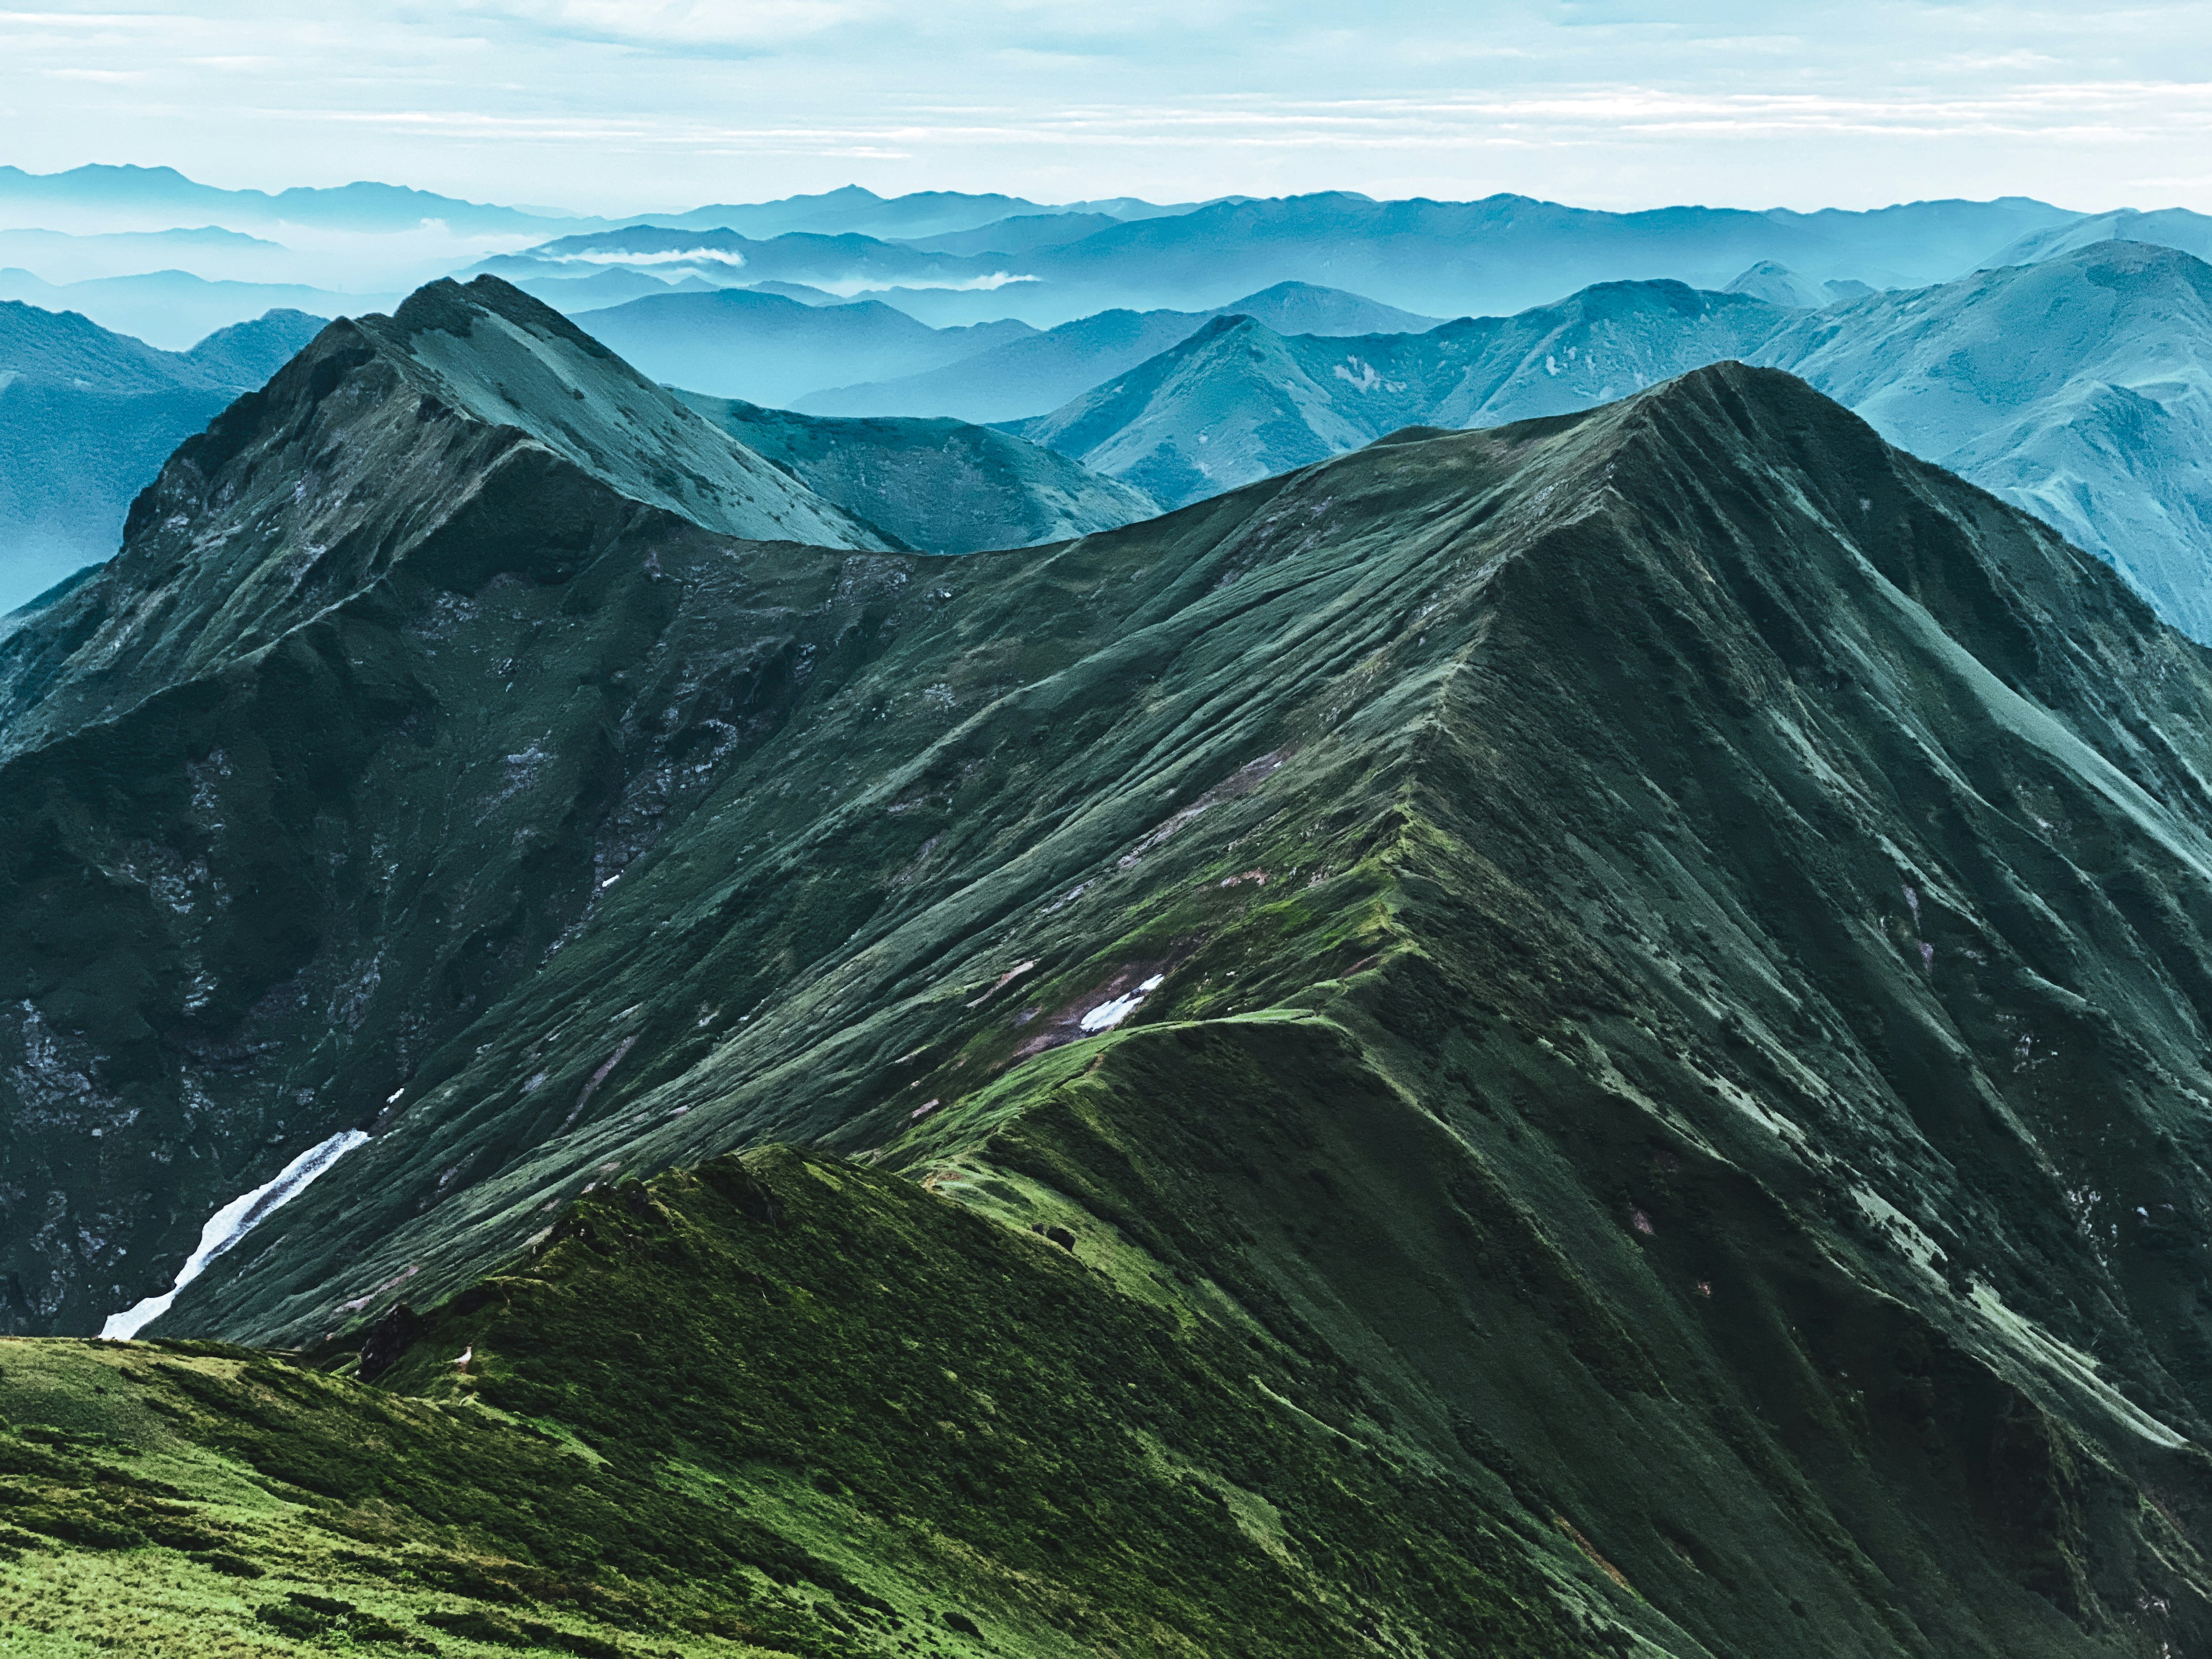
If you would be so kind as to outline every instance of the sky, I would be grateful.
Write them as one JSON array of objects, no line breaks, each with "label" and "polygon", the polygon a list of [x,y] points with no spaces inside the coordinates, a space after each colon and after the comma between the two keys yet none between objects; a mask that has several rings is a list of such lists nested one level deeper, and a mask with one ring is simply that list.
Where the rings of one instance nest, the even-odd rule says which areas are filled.
[{"label": "sky", "polygon": [[1332,189],[1467,199],[1506,190],[1586,205],[1869,206],[1916,198],[2028,194],[2076,209],[2212,205],[2212,7],[2204,0],[2129,7],[1910,2],[1434,4],[1431,0],[775,0],[660,4],[653,0],[227,1],[223,3],[67,4],[0,12],[0,161],[42,173],[94,161],[170,165],[210,184],[269,188],[379,178],[482,200],[616,213],[772,198],[856,182],[877,190],[999,190],[1052,202],[1129,194],[1165,201]]}]

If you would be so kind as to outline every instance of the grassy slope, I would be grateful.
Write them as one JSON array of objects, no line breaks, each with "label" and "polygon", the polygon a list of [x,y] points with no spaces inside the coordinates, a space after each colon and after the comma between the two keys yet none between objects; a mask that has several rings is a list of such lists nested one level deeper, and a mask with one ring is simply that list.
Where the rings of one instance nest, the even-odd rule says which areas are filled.
[{"label": "grassy slope", "polygon": [[1449,1473],[1364,1438],[1355,1414],[1264,1338],[1125,1293],[1075,1249],[987,1220],[893,1176],[779,1150],[588,1194],[531,1255],[425,1323],[374,1388],[241,1349],[20,1341],[0,1344],[0,1487],[3,1653],[76,1654],[112,1641],[140,1652],[188,1655],[285,1649],[292,1637],[478,1652],[526,1644],[580,1653],[1330,1654],[1395,1649],[1567,1656],[1609,1645],[1560,1607],[1551,1580],[1480,1517],[1480,1498]]}]

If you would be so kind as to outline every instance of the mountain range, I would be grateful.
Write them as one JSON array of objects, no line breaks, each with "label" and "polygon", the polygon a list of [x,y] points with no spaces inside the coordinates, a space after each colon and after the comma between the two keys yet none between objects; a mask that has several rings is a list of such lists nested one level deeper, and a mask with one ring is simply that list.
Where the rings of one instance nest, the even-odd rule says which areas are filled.
[{"label": "mountain range", "polygon": [[0,300],[0,611],[11,610],[46,587],[115,552],[131,500],[155,477],[169,453],[242,392],[259,386],[321,328],[321,319],[285,310],[218,331],[185,353],[164,351],[100,328],[82,317]]},{"label": "mountain range", "polygon": [[[736,409],[703,419],[549,308],[489,278],[331,326],[177,453],[132,511],[121,556],[0,638],[0,1314],[5,1616],[74,1641],[639,1654],[1316,1654],[2115,1656],[2212,1643],[2212,1332],[2203,1315],[2212,905],[2212,665],[2098,560],[1779,370],[1724,362],[1577,410],[1464,432],[1413,429],[1117,530],[953,559],[910,552],[732,434],[799,456],[835,434]],[[1625,297],[1723,327],[1760,301],[1646,284]],[[149,1299],[131,1343],[85,1338]]]},{"label": "mountain range", "polygon": [[2144,242],[2107,239],[1930,289],[1862,295],[1814,310],[1743,292],[1711,294],[1671,283],[1608,283],[1513,317],[1462,319],[1425,332],[1351,340],[1285,337],[1255,321],[1225,319],[1012,430],[1139,485],[1164,503],[1182,504],[1364,444],[1406,425],[1480,426],[1586,408],[1703,364],[1730,357],[1788,368],[1862,414],[1889,439],[2025,507],[2118,567],[2169,622],[2212,641],[2212,268],[2188,254]]}]

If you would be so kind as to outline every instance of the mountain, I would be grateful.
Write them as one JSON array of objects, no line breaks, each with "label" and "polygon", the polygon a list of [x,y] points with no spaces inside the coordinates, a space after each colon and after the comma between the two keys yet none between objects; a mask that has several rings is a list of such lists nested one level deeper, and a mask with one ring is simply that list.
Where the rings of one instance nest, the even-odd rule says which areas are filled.
[{"label": "mountain", "polygon": [[1929,291],[1876,296],[1792,323],[1757,350],[1757,360],[1786,367],[1863,415],[1892,441],[1995,491],[2117,566],[2169,621],[2201,641],[2212,641],[2212,265],[2148,240],[2100,240],[2031,264],[1998,268]]},{"label": "mountain", "polygon": [[2130,241],[2177,248],[2203,260],[2212,260],[2212,217],[2178,208],[2148,213],[2130,210],[2090,216],[2027,233],[1980,263],[1990,267],[2034,263],[2083,250],[2106,241]]},{"label": "mountain", "polygon": [[68,230],[79,222],[95,221],[101,230],[162,230],[191,220],[220,225],[288,223],[361,233],[409,230],[433,219],[461,230],[511,234],[572,226],[574,220],[459,199],[402,186],[362,181],[332,188],[297,187],[274,192],[227,189],[199,183],[167,167],[89,165],[48,174],[30,173],[12,166],[0,166],[0,212],[13,222]]},{"label": "mountain", "polygon": [[[1012,296],[1017,305],[1190,307],[1192,295],[1235,292],[1289,278],[1354,290],[1419,313],[1446,315],[1527,308],[1596,283],[1668,278],[1716,289],[1756,261],[1772,259],[1820,283],[1840,277],[1885,287],[1948,281],[2021,235],[2070,222],[2079,216],[2020,198],[1986,203],[1923,204],[1874,213],[1769,214],[1685,206],[1617,215],[1500,194],[1478,202],[1375,201],[1352,192],[1216,204],[1174,217],[1122,224],[1066,246],[1034,249],[1021,270],[1041,279],[1037,292]],[[1016,313],[1044,321],[1034,309]]]},{"label": "mountain", "polygon": [[653,378],[711,394],[780,405],[854,374],[903,374],[945,364],[1034,332],[1025,325],[1010,322],[934,330],[878,301],[822,307],[769,292],[726,288],[711,293],[663,294],[581,314],[579,325]]},{"label": "mountain", "polygon": [[986,220],[962,210],[932,235],[836,211],[812,220],[707,210],[744,226],[643,224],[578,233],[476,267],[516,281],[580,261],[726,281],[732,273],[885,298],[933,324],[1012,317],[1047,328],[1106,309],[1218,311],[1225,297],[1291,283],[1354,292],[1420,317],[1520,310],[1604,281],[1672,280],[1717,289],[1752,265],[1772,261],[1819,286],[1834,280],[1882,288],[1940,283],[1975,268],[2021,238],[2065,228],[2082,216],[2026,198],[1911,204],[1869,212],[1763,213],[1685,206],[1620,215],[1503,195],[1476,202],[1376,201],[1353,192],[1231,199],[1139,216],[1105,204],[1085,234],[1070,215],[1024,211]]},{"label": "mountain", "polygon": [[854,233],[874,238],[933,242],[1010,222],[1024,223],[1062,217],[1113,222],[1185,212],[1196,204],[1160,205],[1130,198],[1051,206],[994,193],[975,194],[951,191],[921,191],[888,198],[855,185],[826,192],[799,195],[765,204],[708,205],[673,216],[640,216],[641,222],[681,228],[733,230],[753,237],[773,237],[793,232],[832,235]]},{"label": "mountain", "polygon": [[1586,290],[1566,301],[1507,318],[1463,319],[1421,332],[1352,338],[1285,337],[1249,316],[1221,316],[1170,349],[1043,416],[1012,426],[1020,434],[1138,485],[1164,504],[1181,505],[1335,454],[1410,425],[1480,426],[1584,408],[1705,363],[1743,355],[1773,332],[1784,311],[1749,296],[1703,293],[1676,283],[1617,283]]},{"label": "mountain", "polygon": [[0,611],[12,609],[82,567],[104,560],[116,550],[129,502],[156,474],[167,454],[240,394],[259,386],[321,328],[321,319],[287,310],[219,331],[185,353],[167,352],[106,330],[73,312],[57,314],[15,301],[0,301]]},{"label": "mountain", "polygon": [[45,310],[78,313],[112,332],[130,335],[167,350],[182,350],[212,331],[250,321],[272,310],[298,311],[317,315],[335,314],[384,301],[383,296],[343,294],[305,285],[209,280],[176,270],[54,284],[21,270],[0,269],[0,301],[24,302]]},{"label": "mountain", "polygon": [[[1011,428],[1177,505],[1355,447],[1404,425],[1479,426],[1587,407],[1697,366],[1732,357],[1790,369],[1870,420],[1887,438],[2033,512],[2118,567],[2170,623],[2212,641],[2212,432],[2205,424],[2212,400],[2212,268],[2186,254],[2145,243],[2108,239],[2036,264],[1999,268],[1928,289],[1836,300],[1808,314],[1800,292],[1771,274],[1718,295],[1668,283],[1608,284],[1509,319],[1462,319],[1426,332],[1346,342],[1278,338],[1264,328],[1213,328],[1139,366],[1116,365],[1096,386]],[[811,409],[845,400],[836,394],[804,400]]]},{"label": "mountain", "polygon": [[1155,516],[1160,507],[1140,490],[1028,441],[989,428],[947,419],[846,419],[812,416],[682,392],[682,400],[745,447],[789,472],[816,493],[917,550],[957,555],[1061,541]]},{"label": "mountain", "polygon": [[1726,285],[1724,292],[1747,295],[1771,304],[1795,309],[1818,309],[1874,292],[1866,283],[1840,279],[1817,283],[1772,261],[1759,261]]},{"label": "mountain", "polygon": [[679,292],[707,293],[718,291],[720,285],[684,276],[673,283],[631,270],[611,270],[586,275],[519,276],[513,285],[556,309],[572,316],[586,311],[607,308],[636,299]]},{"label": "mountain", "polygon": [[1324,335],[1426,331],[1436,320],[1404,313],[1350,293],[1285,282],[1207,313],[1107,311],[992,348],[939,368],[889,380],[836,385],[795,400],[807,412],[836,415],[939,415],[981,422],[1011,421],[1054,406],[1178,343],[1215,316],[1249,315],[1271,328]]},{"label": "mountain", "polygon": [[[1507,1654],[2090,1656],[2206,1647],[2212,1354],[2203,1316],[2212,880],[2212,665],[2099,562],[1780,373],[1724,363],[1583,414],[1385,441],[1115,532],[961,559],[733,540],[501,429],[424,407],[412,331],[343,323],[167,469],[122,560],[7,641],[0,967],[9,977],[7,1316],[17,1331],[75,1331],[170,1284],[217,1210],[349,1131],[363,1135],[184,1289],[138,1345],[15,1341],[0,1370],[13,1619],[120,1644],[149,1605],[199,1639],[561,1645],[571,1652]],[[452,380],[472,338],[546,428],[565,392],[512,381],[506,331],[441,290],[416,313]],[[286,514],[355,514],[319,578]]]}]

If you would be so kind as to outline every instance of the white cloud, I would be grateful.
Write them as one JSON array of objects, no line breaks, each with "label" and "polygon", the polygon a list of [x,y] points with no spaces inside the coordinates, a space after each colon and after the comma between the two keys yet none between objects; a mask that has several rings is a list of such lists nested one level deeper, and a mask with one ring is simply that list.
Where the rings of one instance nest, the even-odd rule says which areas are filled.
[{"label": "white cloud", "polygon": [[2212,117],[2212,40],[2199,0],[2118,9],[1899,0],[1803,4],[1523,0],[1474,7],[1430,0],[1267,3],[1256,0],[944,0],[927,7],[876,0],[336,0],[309,9],[271,0],[152,0],[138,13],[110,3],[0,12],[0,90],[19,166],[51,169],[90,160],[165,163],[216,182],[271,186],[381,176],[480,198],[556,201],[592,210],[678,206],[830,187],[1003,189],[1045,199],[1135,193],[1170,199],[1329,187],[1465,197],[1506,189],[1612,207],[1680,200],[1804,206],[2021,191],[2087,207],[2120,199],[2212,208],[2212,186],[2178,158],[2201,152]]}]

